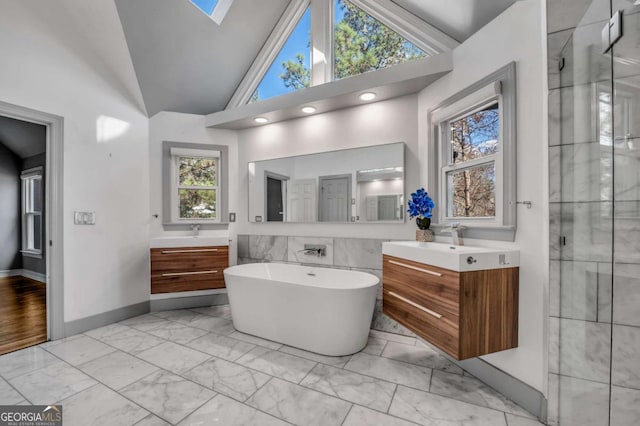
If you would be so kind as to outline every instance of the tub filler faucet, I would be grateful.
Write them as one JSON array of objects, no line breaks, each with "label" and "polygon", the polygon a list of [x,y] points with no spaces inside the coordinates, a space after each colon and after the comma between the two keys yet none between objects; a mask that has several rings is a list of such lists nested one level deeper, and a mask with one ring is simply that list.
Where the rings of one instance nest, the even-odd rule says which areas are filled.
[{"label": "tub filler faucet", "polygon": [[305,255],[314,255],[319,257],[326,256],[326,245],[321,245],[305,244],[303,249],[297,252],[301,252]]},{"label": "tub filler faucet", "polygon": [[192,226],[191,224],[192,233],[193,231],[193,236],[196,237],[199,235],[200,225],[198,224],[193,224]]},{"label": "tub filler faucet", "polygon": [[442,233],[451,233],[453,245],[458,246],[464,246],[463,234],[463,230],[467,228],[463,226],[458,222],[454,222],[449,225],[449,227],[442,229]]}]

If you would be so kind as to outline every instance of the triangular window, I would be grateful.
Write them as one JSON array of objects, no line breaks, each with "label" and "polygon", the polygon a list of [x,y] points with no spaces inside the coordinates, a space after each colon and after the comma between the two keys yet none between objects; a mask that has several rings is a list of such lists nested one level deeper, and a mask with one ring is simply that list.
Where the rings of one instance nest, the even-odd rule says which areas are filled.
[{"label": "triangular window", "polygon": [[310,41],[311,20],[309,7],[305,12],[292,32],[250,99],[250,103],[297,91],[310,85],[311,54]]},{"label": "triangular window", "polygon": [[335,0],[334,62],[334,78],[339,79],[387,67],[428,56],[427,54],[403,37],[347,0]]}]

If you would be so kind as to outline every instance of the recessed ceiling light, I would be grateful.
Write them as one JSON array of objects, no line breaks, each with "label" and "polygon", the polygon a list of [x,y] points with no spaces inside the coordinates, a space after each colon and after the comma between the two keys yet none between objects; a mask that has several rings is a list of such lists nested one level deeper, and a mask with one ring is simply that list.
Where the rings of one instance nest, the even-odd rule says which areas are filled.
[{"label": "recessed ceiling light", "polygon": [[362,101],[369,101],[375,99],[376,95],[375,93],[371,92],[366,92],[364,93],[363,93],[359,96]]},{"label": "recessed ceiling light", "polygon": [[268,122],[269,120],[267,118],[263,117],[255,117],[254,120],[256,123],[263,124]]},{"label": "recessed ceiling light", "polygon": [[311,106],[305,106],[301,108],[301,111],[306,114],[310,114],[316,112],[317,109],[315,107]]}]

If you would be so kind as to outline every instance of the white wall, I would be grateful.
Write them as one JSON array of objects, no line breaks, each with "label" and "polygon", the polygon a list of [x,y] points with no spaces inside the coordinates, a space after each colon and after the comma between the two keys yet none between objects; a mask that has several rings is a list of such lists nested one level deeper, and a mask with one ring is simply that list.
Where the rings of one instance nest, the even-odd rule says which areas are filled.
[{"label": "white wall", "polygon": [[[546,67],[543,47],[544,39],[541,22],[541,5],[539,0],[519,1],[456,49],[453,56],[455,69],[419,94],[420,126],[420,158],[425,166],[429,160],[426,156],[428,142],[427,112],[448,97],[512,61],[517,62],[517,199],[533,201],[532,210],[518,205],[517,218],[518,226],[515,244],[509,244],[467,240],[468,244],[505,246],[512,245],[520,249],[520,283],[519,348],[483,357],[487,361],[544,393],[546,385],[545,315],[547,303],[545,297],[548,280],[548,202],[548,192],[546,144],[547,137],[544,125],[546,121],[544,88]],[[427,177],[427,169],[423,167],[421,175]]]},{"label": "white wall", "polygon": [[419,175],[418,148],[417,95],[409,95],[404,97],[302,118],[253,128],[238,132],[238,148],[239,160],[237,174],[241,196],[238,203],[238,223],[235,229],[239,234],[310,236],[324,236],[399,239],[413,239],[415,235],[415,224],[411,222],[400,224],[338,224],[248,223],[248,182],[247,163],[267,159],[397,142],[406,142],[406,193],[410,193],[420,186]]},{"label": "white wall", "polygon": [[[0,51],[3,57],[0,72],[0,100],[58,115],[64,116],[64,200],[56,200],[64,205],[64,320],[70,321],[148,300],[149,289],[148,264],[148,227],[149,217],[148,188],[148,123],[115,6],[112,0],[73,1],[0,0]],[[77,226],[73,224],[73,214],[76,210],[96,212],[96,226]]]}]

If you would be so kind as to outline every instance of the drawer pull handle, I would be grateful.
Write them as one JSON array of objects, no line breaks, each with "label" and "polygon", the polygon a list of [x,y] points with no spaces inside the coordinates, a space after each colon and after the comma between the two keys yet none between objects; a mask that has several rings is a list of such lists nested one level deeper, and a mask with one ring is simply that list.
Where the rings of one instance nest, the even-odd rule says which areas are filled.
[{"label": "drawer pull handle", "polygon": [[211,252],[216,252],[219,250],[214,248],[215,249],[190,249],[170,250],[164,250],[163,249],[162,254],[167,254],[186,253],[190,253]]},{"label": "drawer pull handle", "polygon": [[389,260],[388,262],[395,265],[425,273],[436,276],[441,277],[442,277],[442,274],[437,272],[422,268],[417,267],[407,264],[399,262],[393,260]]},{"label": "drawer pull handle", "polygon": [[178,276],[193,275],[214,274],[218,272],[217,270],[211,270],[207,271],[200,271],[188,272],[168,273],[163,273],[162,275],[163,277]]},{"label": "drawer pull handle", "polygon": [[393,292],[388,292],[388,294],[403,301],[428,314],[438,319],[442,318],[442,315],[438,313],[420,305],[397,294]]}]

